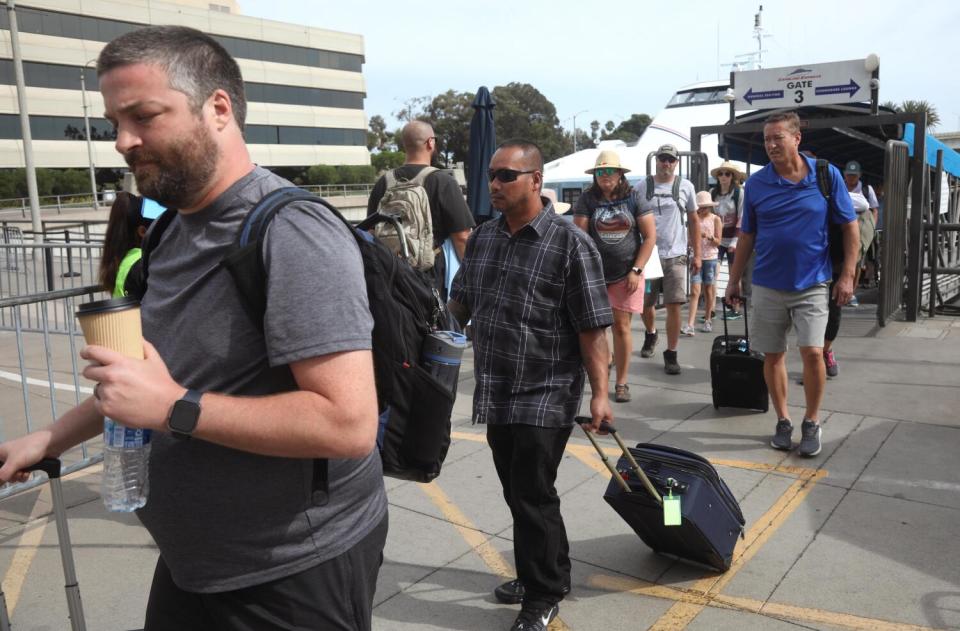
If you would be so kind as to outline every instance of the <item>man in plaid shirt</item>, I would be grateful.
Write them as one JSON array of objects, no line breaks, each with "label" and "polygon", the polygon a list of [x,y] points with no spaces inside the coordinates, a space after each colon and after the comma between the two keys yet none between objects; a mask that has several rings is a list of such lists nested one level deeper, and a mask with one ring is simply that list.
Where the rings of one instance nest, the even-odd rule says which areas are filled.
[{"label": "man in plaid shirt", "polygon": [[512,630],[545,629],[558,612],[558,603],[570,589],[569,547],[554,485],[558,467],[580,406],[585,375],[589,376],[592,394],[588,430],[597,431],[602,420],[613,420],[608,394],[608,349],[604,329],[613,323],[599,254],[589,236],[556,215],[548,199],[541,197],[543,161],[539,147],[528,141],[503,142],[491,159],[489,171],[491,200],[503,216],[480,225],[468,239],[464,261],[453,283],[449,308],[462,324],[472,318],[475,369],[474,422],[488,424],[487,437],[506,500],[514,520],[515,561],[519,577],[494,590],[500,602],[523,604]]}]

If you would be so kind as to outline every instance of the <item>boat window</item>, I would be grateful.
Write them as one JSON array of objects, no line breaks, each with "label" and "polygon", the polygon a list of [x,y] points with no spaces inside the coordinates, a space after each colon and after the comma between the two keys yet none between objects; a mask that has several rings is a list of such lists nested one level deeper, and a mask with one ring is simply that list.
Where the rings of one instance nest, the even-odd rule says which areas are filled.
[{"label": "boat window", "polygon": [[726,88],[711,87],[681,92],[676,93],[671,99],[666,107],[676,107],[690,105],[697,105],[713,103],[724,103],[723,98]]}]

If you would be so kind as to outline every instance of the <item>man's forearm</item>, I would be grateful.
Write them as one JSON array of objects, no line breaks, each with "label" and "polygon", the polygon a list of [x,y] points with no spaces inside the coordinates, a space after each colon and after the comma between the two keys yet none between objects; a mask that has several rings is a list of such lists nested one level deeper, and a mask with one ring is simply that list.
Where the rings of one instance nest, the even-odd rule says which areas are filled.
[{"label": "man's forearm", "polygon": [[591,388],[594,397],[606,397],[608,393],[609,369],[608,365],[609,357],[609,349],[604,327],[585,331],[579,333],[579,340],[582,359],[587,373]]},{"label": "man's forearm", "polygon": [[736,253],[733,267],[730,272],[730,282],[735,283],[741,280],[751,254],[752,254],[755,238],[754,234],[740,232],[737,238]]},{"label": "man's forearm", "polygon": [[69,449],[100,434],[103,430],[103,416],[97,413],[94,407],[95,399],[90,397],[63,414],[57,421],[46,429],[50,436],[48,453],[53,456],[58,456]]},{"label": "man's forearm", "polygon": [[699,220],[694,212],[694,216],[693,220],[688,220],[688,231],[689,239],[692,245],[693,254],[695,258],[701,258],[701,244]]},{"label": "man's forearm", "polygon": [[859,220],[855,220],[843,225],[842,229],[843,233],[844,257],[843,267],[841,274],[853,278],[856,272],[857,260],[859,257],[860,241],[859,228]]}]

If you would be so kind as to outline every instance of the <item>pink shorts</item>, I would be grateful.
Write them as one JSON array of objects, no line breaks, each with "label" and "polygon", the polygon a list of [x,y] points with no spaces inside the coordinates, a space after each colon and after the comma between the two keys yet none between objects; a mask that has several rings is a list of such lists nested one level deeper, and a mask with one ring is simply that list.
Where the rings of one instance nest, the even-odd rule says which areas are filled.
[{"label": "pink shorts", "polygon": [[627,290],[627,280],[625,279],[607,286],[608,297],[611,308],[622,311],[632,313],[640,313],[643,311],[645,282],[643,276],[641,276],[636,291],[631,294]]}]

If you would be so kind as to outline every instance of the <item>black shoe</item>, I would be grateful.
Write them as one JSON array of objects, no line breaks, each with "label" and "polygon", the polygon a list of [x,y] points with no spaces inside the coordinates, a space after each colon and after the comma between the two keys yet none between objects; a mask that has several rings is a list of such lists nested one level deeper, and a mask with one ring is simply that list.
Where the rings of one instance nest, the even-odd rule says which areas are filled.
[{"label": "black shoe", "polygon": [[549,624],[555,619],[558,614],[559,608],[557,604],[538,607],[523,608],[513,624],[510,631],[547,631]]},{"label": "black shoe", "polygon": [[658,332],[645,333],[644,343],[640,352],[641,357],[647,358],[652,357],[654,349],[658,340]]},{"label": "black shoe", "polygon": [[[497,601],[506,604],[518,604],[522,602],[525,592],[523,584],[519,578],[499,585],[494,591],[494,595]],[[561,594],[565,596],[569,593],[571,589],[569,585],[564,585],[561,589]]]},{"label": "black shoe", "polygon": [[677,351],[666,350],[663,352],[664,362],[664,368],[666,373],[672,375],[677,375],[681,373],[681,368],[677,360]]}]

